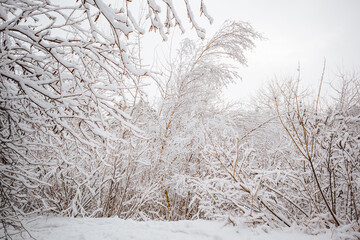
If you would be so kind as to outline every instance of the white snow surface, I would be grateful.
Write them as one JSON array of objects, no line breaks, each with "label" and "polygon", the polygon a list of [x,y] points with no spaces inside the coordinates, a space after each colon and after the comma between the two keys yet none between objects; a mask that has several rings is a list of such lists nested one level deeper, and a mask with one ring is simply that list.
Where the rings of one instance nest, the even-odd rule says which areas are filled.
[{"label": "white snow surface", "polygon": [[245,225],[241,226],[235,226],[223,221],[208,221],[202,220],[169,222],[159,221],[148,221],[142,222],[130,220],[124,220],[116,218],[72,218],[50,217],[41,217],[26,224],[27,228],[31,231],[32,236],[38,240],[126,240],[130,239],[139,240],[186,240],[190,239],[199,240],[210,240],[239,239],[244,240],[251,239],[262,240],[269,239],[288,240],[307,239],[311,240],[330,239],[332,238],[330,231],[319,235],[308,235],[294,228],[290,228],[279,230],[272,230],[265,232],[258,228],[250,228]]}]

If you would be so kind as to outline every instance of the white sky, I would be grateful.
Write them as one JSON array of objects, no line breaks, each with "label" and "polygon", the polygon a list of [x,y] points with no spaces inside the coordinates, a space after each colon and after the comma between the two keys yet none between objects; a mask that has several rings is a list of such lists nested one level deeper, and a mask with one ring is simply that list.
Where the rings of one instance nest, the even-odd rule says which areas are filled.
[{"label": "white sky", "polygon": [[[296,70],[300,62],[302,81],[317,88],[321,74],[324,58],[327,62],[325,81],[334,80],[334,75],[341,69],[349,70],[360,69],[360,0],[303,0],[299,1],[281,0],[207,0],[206,3],[208,11],[215,21],[213,25],[209,25],[203,17],[198,19],[201,26],[205,28],[209,37],[218,29],[226,19],[245,21],[250,23],[257,31],[262,33],[266,40],[256,42],[256,48],[251,52],[247,53],[248,61],[248,66],[239,70],[243,80],[225,90],[228,100],[240,100],[249,97],[265,82],[275,77],[282,78],[296,75]],[[147,55],[153,57],[155,48],[156,55],[161,57],[161,52],[166,52],[164,45],[160,43],[161,39],[149,34],[144,41],[150,40],[150,45],[146,47]],[[173,38],[172,48],[176,49],[180,40],[185,37],[196,38],[195,31],[188,28],[185,36],[176,32]],[[192,11],[197,14],[198,8],[195,4]],[[182,18],[184,23],[186,18]]]}]

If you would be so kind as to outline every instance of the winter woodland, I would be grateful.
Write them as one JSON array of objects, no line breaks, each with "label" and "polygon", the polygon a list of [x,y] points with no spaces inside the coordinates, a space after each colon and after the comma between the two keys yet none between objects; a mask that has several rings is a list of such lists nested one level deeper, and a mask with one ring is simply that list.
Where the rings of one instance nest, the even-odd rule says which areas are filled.
[{"label": "winter woodland", "polygon": [[[187,0],[180,2],[186,14],[184,19],[172,0],[149,0],[143,3],[144,14],[143,21],[138,21],[136,1],[123,0],[123,7],[117,9],[102,0],[71,0],[67,6],[50,0],[0,0],[0,212],[2,239],[16,239],[15,231],[26,231],[22,224],[23,219],[39,215],[104,218],[117,216],[122,219],[175,221],[180,220],[246,218],[249,226],[263,225],[274,228],[297,225],[314,235],[324,229],[344,228],[347,233],[356,234],[359,230],[360,198],[360,74],[355,72],[339,74],[336,88],[337,98],[324,100],[321,93],[324,76],[317,82],[318,90],[312,93],[303,88],[299,78],[271,82],[260,91],[251,108],[225,104],[220,96],[225,86],[239,78],[238,67],[246,64],[246,52],[256,47],[254,42],[263,37],[245,22],[226,21],[214,36],[205,36],[205,31],[196,21],[195,15],[213,22],[203,0],[197,5]],[[169,32],[175,29],[197,32],[198,39],[184,40],[173,59],[169,59],[156,71],[143,66],[141,61],[142,35],[154,30],[166,42]],[[160,96],[155,103],[150,103],[143,85],[150,82],[155,86]],[[190,23],[193,29],[185,29],[184,22]]]}]

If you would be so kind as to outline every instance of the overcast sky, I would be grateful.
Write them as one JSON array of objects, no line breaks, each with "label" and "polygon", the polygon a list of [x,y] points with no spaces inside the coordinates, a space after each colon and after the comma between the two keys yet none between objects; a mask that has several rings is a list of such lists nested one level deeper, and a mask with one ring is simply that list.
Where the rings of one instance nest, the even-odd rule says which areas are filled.
[{"label": "overcast sky", "polygon": [[[303,0],[299,1],[279,0],[223,0],[219,1],[209,0],[206,3],[208,11],[215,21],[213,25],[209,25],[205,21],[199,20],[207,31],[207,35],[211,36],[221,25],[226,19],[239,20],[249,22],[258,32],[262,33],[266,40],[256,42],[256,49],[247,54],[248,58],[248,67],[239,70],[243,80],[238,82],[235,86],[231,86],[226,92],[229,98],[233,100],[245,98],[256,91],[261,84],[276,77],[281,78],[289,76],[295,76],[298,65],[300,62],[302,79],[307,84],[317,86],[321,75],[324,58],[326,58],[327,63],[325,80],[329,81],[333,79],[335,74],[341,69],[349,70],[360,69],[360,0]],[[188,30],[185,36],[196,38],[194,31]],[[175,40],[172,48],[177,48],[177,40],[183,37],[175,34]],[[199,9],[193,8],[194,13]]]}]

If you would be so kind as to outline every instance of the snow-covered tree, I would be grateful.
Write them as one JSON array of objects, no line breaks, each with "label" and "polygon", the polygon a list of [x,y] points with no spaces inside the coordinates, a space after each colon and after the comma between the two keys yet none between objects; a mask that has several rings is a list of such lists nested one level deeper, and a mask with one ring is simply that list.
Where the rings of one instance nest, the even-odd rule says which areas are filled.
[{"label": "snow-covered tree", "polygon": [[[118,138],[116,131],[126,131],[139,136],[140,130],[131,122],[131,114],[127,111],[134,92],[138,90],[137,78],[149,73],[138,64],[137,56],[128,51],[128,39],[137,34],[145,34],[145,30],[138,24],[132,12],[137,10],[131,1],[122,1],[122,8],[116,9],[101,0],[71,1],[62,3],[48,0],[11,0],[0,2],[0,124],[1,160],[0,164],[1,218],[5,232],[7,223],[13,224],[16,228],[18,216],[33,211],[64,211],[71,215],[90,214],[84,205],[98,194],[93,190],[101,163],[106,165],[117,143],[125,140]],[[160,5],[153,0],[144,3],[147,13],[146,23],[150,30],[158,31],[164,40],[169,29],[179,27],[183,32],[185,28],[171,0],[162,1]],[[196,23],[189,1],[184,1],[189,21],[194,27],[199,37],[204,38],[205,31]],[[212,21],[202,0],[200,13]],[[81,194],[84,188],[91,192],[89,199]]]},{"label": "snow-covered tree", "polygon": [[[359,176],[360,87],[358,75],[340,74],[340,87],[335,88],[338,94],[332,105],[325,109],[320,97],[320,91],[315,99],[308,91],[301,91],[300,78],[281,82],[275,81],[266,87],[255,104],[256,112],[225,105],[220,96],[223,88],[239,77],[238,67],[246,65],[245,52],[254,48],[254,41],[261,37],[248,23],[227,21],[212,38],[202,42],[187,39],[182,42],[175,58],[157,72],[142,67],[141,52],[141,37],[147,30],[157,32],[164,41],[171,29],[178,28],[184,32],[183,21],[187,19],[201,39],[205,32],[196,21],[189,1],[156,0],[138,1],[123,0],[115,4],[118,8],[103,0],[70,0],[62,2],[47,0],[9,0],[0,2],[0,218],[5,238],[10,238],[13,230],[23,230],[21,218],[34,213],[70,216],[111,217],[172,220],[204,218],[209,219],[227,216],[247,216],[252,225],[289,226],[294,223],[305,226],[313,233],[320,222],[324,228],[348,224],[354,229],[359,226]],[[160,97],[153,106],[146,100],[142,86],[151,80],[155,81]],[[212,22],[203,1],[199,1],[200,14]],[[183,5],[185,19],[180,19],[178,4]],[[138,7],[142,5],[142,21],[138,20]]]},{"label": "snow-covered tree", "polygon": [[156,170],[154,178],[159,180],[161,188],[157,198],[162,200],[159,207],[166,215],[166,219],[173,219],[211,218],[212,209],[221,212],[220,208],[216,208],[211,202],[212,195],[206,192],[212,179],[208,179],[212,172],[218,172],[208,153],[212,141],[208,137],[216,139],[236,133],[230,111],[221,102],[220,95],[224,87],[238,77],[237,67],[246,64],[245,52],[254,48],[254,41],[260,37],[248,23],[227,21],[217,33],[204,44],[187,39],[183,41],[173,61],[158,81],[161,99],[157,105],[158,121],[159,128],[151,131],[152,140],[151,145],[153,149],[151,156]]}]

